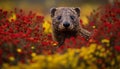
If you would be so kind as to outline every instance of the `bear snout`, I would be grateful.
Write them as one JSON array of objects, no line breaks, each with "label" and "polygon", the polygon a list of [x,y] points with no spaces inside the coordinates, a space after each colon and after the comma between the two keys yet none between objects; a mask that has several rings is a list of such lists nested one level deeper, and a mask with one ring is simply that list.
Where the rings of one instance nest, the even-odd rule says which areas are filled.
[{"label": "bear snout", "polygon": [[68,22],[64,22],[63,25],[66,29],[67,28],[70,26],[70,23]]}]

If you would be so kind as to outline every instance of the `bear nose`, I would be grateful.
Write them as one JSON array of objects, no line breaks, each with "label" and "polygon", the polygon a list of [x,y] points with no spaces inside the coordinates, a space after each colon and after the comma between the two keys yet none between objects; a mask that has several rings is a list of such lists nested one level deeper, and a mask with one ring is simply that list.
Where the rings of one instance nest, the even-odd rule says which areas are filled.
[{"label": "bear nose", "polygon": [[68,27],[70,26],[70,23],[66,22],[62,25],[67,28]]}]

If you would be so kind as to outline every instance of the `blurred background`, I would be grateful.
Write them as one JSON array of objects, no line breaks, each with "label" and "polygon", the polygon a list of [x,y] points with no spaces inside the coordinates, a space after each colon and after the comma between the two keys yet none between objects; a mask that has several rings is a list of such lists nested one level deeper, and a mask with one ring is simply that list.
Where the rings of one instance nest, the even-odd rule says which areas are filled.
[{"label": "blurred background", "polygon": [[[80,7],[81,9],[81,19],[82,19],[84,24],[88,24],[88,20],[87,20],[86,16],[89,16],[90,14],[91,11],[92,13],[93,9],[95,9],[101,5],[103,5],[107,3],[111,3],[114,1],[112,0],[0,0],[0,9],[9,10],[7,11],[12,10],[15,8],[22,9],[25,11],[29,11],[32,10],[33,12],[37,12],[36,13],[45,17],[45,21],[47,21],[51,22],[51,19],[49,14],[50,10],[50,8],[55,7],[65,7],[63,6],[68,7]],[[45,22],[48,28],[50,25],[47,23],[49,22]]]}]

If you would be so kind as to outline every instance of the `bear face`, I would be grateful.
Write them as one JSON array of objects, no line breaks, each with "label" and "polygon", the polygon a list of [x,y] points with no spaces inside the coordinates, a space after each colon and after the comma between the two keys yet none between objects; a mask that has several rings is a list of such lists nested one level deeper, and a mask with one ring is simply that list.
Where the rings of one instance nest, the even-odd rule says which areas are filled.
[{"label": "bear face", "polygon": [[75,27],[79,27],[79,23],[80,9],[78,8],[62,7],[58,7],[60,8],[52,8],[51,10],[52,24],[52,28],[54,28],[54,30],[59,31],[75,31],[78,29]]},{"label": "bear face", "polygon": [[66,38],[75,37],[79,35],[81,35],[87,39],[88,39],[91,34],[90,32],[82,28],[82,26],[80,24],[80,17],[79,19],[80,15],[80,9],[79,8],[65,7],[60,7],[56,8],[52,8],[50,11],[51,16],[52,20],[52,25],[51,23],[52,27],[52,35],[53,39],[59,43],[58,46],[61,46],[64,42],[64,41]]}]

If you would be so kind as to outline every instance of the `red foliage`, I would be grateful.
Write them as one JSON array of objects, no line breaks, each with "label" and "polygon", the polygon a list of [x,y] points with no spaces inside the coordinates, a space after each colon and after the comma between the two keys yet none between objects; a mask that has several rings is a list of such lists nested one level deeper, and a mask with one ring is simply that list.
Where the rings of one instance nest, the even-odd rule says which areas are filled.
[{"label": "red foliage", "polygon": [[[58,48],[55,46],[57,46],[57,42],[53,41],[50,33],[47,35],[43,33],[44,29],[43,27],[42,29],[42,24],[44,21],[44,17],[43,16],[39,16],[37,15],[31,11],[27,14],[21,9],[22,10],[17,10],[15,7],[14,11],[9,12],[4,10],[0,9],[0,64],[2,64],[4,62],[12,62],[13,64],[18,62],[19,61],[24,62],[24,63],[28,61],[25,59],[30,59],[32,58],[31,54],[33,53],[40,54],[52,54],[56,52],[62,53],[66,51],[69,48],[81,48],[81,46],[89,46],[89,44],[93,43],[100,44],[104,46],[108,45],[100,41],[104,39],[109,39],[110,41],[110,49],[112,46],[112,48],[114,47],[113,51],[115,51],[119,52],[120,50],[120,37],[119,39],[120,33],[120,4],[119,2],[115,2],[114,5],[108,5],[101,7],[91,14],[91,16],[89,16],[89,25],[85,26],[85,28],[91,31],[92,31],[93,35],[91,36],[89,40],[85,40],[82,36],[75,37],[77,38],[71,37],[70,39],[66,39],[64,45]],[[16,58],[14,62],[9,60],[7,56],[8,56],[11,55]],[[13,13],[16,15],[16,19],[13,19],[9,20],[9,19]],[[82,19],[80,22],[81,22],[82,25]],[[95,28],[92,27],[95,26]],[[98,62],[100,62],[99,60]]]},{"label": "red foliage", "polygon": [[114,49],[119,52],[120,52],[120,46],[114,46]]},{"label": "red foliage", "polygon": [[[22,9],[18,10],[15,7],[15,10],[10,12],[6,11],[0,10],[0,57],[3,61],[4,62],[11,62],[8,58],[7,56],[7,58],[5,57],[10,54],[14,54],[15,55],[11,55],[16,58],[16,61],[14,62],[20,61],[18,60],[24,61],[28,58],[31,58],[31,53],[34,52],[37,54],[38,54],[42,53],[42,49],[43,50],[49,49],[52,50],[52,46],[51,48],[47,48],[52,45],[51,44],[50,42],[51,42],[55,43],[53,42],[51,37],[47,38],[47,35],[43,34],[43,30],[44,31],[42,27],[42,23],[45,21],[43,21],[44,17],[43,16],[39,16],[34,13],[31,10],[27,15]],[[13,19],[9,20],[11,16],[14,13],[16,17],[17,18]],[[21,49],[21,52],[18,52],[17,49]],[[31,47],[34,46],[34,48]],[[3,51],[5,52],[2,52]],[[6,53],[6,56],[5,55]]]}]

